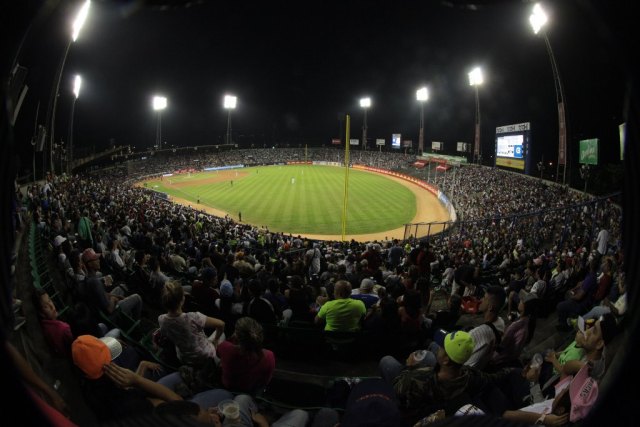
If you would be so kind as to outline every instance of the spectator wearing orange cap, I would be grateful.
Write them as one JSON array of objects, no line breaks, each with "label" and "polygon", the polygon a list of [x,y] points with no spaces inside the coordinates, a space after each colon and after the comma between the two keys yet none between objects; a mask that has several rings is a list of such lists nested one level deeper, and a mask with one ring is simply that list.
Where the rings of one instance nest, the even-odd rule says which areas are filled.
[{"label": "spectator wearing orange cap", "polygon": [[[84,335],[77,338],[72,345],[72,353],[73,361],[84,377],[83,386],[85,400],[90,409],[94,412],[100,422],[114,420],[152,413],[157,405],[169,402],[181,401],[182,397],[162,384],[150,380],[135,372],[119,366],[114,362],[121,354],[122,348],[119,342],[112,338],[103,338],[99,339],[89,335]],[[206,409],[224,399],[229,399],[233,397],[228,391],[217,389],[213,389],[196,395],[191,400]]]}]

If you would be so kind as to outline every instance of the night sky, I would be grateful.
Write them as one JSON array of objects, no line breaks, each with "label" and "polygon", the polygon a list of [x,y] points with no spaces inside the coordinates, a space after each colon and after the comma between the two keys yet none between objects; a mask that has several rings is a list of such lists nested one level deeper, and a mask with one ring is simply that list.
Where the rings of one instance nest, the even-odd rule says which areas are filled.
[{"label": "night sky", "polygon": [[[417,146],[420,110],[414,91],[427,84],[431,95],[424,107],[426,149],[433,140],[445,143],[445,154],[455,154],[455,141],[473,142],[475,95],[466,75],[476,64],[483,68],[486,83],[479,89],[484,158],[493,152],[496,126],[531,121],[534,159],[557,159],[557,116],[551,67],[543,39],[533,34],[528,22],[532,1],[487,1],[472,9],[467,2],[409,1],[373,1],[209,2],[162,10],[137,2],[93,1],[87,22],[77,42],[71,45],[63,76],[57,112],[56,140],[68,138],[73,76],[79,72],[83,78],[83,89],[75,107],[74,142],[78,150],[105,148],[112,139],[117,145],[131,145],[141,149],[153,146],[157,118],[151,107],[152,94],[166,95],[169,106],[162,114],[162,140],[174,146],[220,144],[224,140],[227,116],[221,102],[225,93],[238,95],[238,107],[232,114],[234,140],[242,146],[283,143],[322,145],[337,137],[344,114],[351,114],[352,138],[360,138],[363,116],[358,100],[365,95],[373,99],[368,114],[368,138],[385,138],[388,144],[392,133],[401,133]],[[618,159],[618,126],[623,120],[625,80],[616,46],[610,41],[606,22],[583,1],[553,1],[543,3],[550,17],[547,33],[557,60],[565,90],[572,161],[576,161],[578,139],[600,138],[603,161]],[[42,12],[26,36],[17,61],[28,69],[27,83],[30,88],[16,126],[16,138],[23,144],[28,169],[37,102],[41,103],[38,122],[44,124],[55,73],[68,39],[63,23],[71,21],[80,2],[62,3],[55,10]]]}]

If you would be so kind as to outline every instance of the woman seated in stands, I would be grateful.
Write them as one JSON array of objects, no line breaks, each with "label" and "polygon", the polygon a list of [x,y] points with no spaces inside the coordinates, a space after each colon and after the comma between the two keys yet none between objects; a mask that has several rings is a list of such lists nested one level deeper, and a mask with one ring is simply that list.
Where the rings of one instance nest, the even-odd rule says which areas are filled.
[{"label": "woman seated in stands", "polygon": [[233,391],[239,391],[252,393],[264,388],[271,380],[275,367],[275,357],[273,352],[262,348],[264,336],[262,326],[251,317],[242,317],[236,322],[235,331],[229,340],[221,343],[217,349],[221,361],[222,377],[222,383],[225,389]]},{"label": "woman seated in stands", "polygon": [[398,314],[400,318],[402,334],[410,341],[417,339],[423,330],[424,317],[421,311],[420,294],[417,290],[410,289],[404,295],[398,298],[397,302],[399,306],[398,309]]},{"label": "woman seated in stands", "polygon": [[497,349],[494,353],[490,362],[490,366],[494,369],[500,368],[506,366],[519,365],[519,358],[522,350],[531,340],[535,331],[536,323],[535,311],[540,301],[537,297],[532,294],[526,294],[522,291],[518,307],[519,318],[507,327]]},{"label": "woman seated in stands", "polygon": [[[206,316],[198,312],[183,313],[182,308],[185,300],[182,286],[178,282],[170,281],[165,284],[162,296],[162,302],[168,313],[159,316],[158,321],[161,332],[173,342],[176,347],[178,357],[182,363],[196,367],[202,366],[206,364],[214,363],[216,356],[216,347],[223,334],[225,325],[223,321]],[[205,333],[205,329],[213,329],[216,331],[208,337]]]},{"label": "woman seated in stands", "polygon": [[43,289],[35,289],[33,295],[33,302],[36,309],[44,337],[54,354],[58,356],[70,356],[71,352],[71,345],[73,341],[73,337],[69,323],[57,319],[58,315],[57,310],[50,297]]}]

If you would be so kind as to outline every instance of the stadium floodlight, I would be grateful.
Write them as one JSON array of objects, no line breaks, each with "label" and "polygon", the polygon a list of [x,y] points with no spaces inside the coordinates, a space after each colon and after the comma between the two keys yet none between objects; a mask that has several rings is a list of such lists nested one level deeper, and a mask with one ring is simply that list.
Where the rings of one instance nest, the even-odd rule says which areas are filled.
[{"label": "stadium floodlight", "polygon": [[536,3],[533,8],[532,14],[530,15],[529,20],[531,26],[535,34],[539,34],[537,33],[545,26],[548,21],[547,15],[540,4]]},{"label": "stadium floodlight", "polygon": [[72,25],[72,31],[71,36],[67,45],[61,62],[55,78],[56,84],[50,99],[48,114],[48,122],[50,129],[50,170],[54,172],[53,148],[55,143],[55,124],[57,104],[57,100],[59,96],[60,85],[66,61],[71,44],[76,41],[86,21],[91,3],[90,0],[86,0],[77,13]]},{"label": "stadium floodlight", "polygon": [[224,108],[227,109],[235,109],[237,104],[237,97],[232,95],[225,95],[224,98]]},{"label": "stadium floodlight", "polygon": [[76,41],[82,28],[84,25],[88,16],[88,12],[91,4],[90,0],[86,0],[84,4],[81,7],[73,22],[72,27],[72,41]]},{"label": "stadium floodlight", "polygon": [[223,103],[224,108],[228,110],[227,125],[226,140],[226,144],[231,144],[232,139],[231,134],[232,131],[231,126],[231,111],[236,108],[237,102],[237,97],[232,95],[225,95]]},{"label": "stadium floodlight", "polygon": [[482,70],[480,67],[475,67],[472,71],[468,73],[469,80],[469,84],[472,86],[477,86],[483,84],[484,80]]},{"label": "stadium floodlight", "polygon": [[156,138],[154,146],[155,149],[161,149],[161,113],[167,106],[167,97],[157,95],[152,98],[152,106],[154,111],[157,111],[157,119]]},{"label": "stadium floodlight", "polygon": [[419,138],[418,149],[421,156],[424,149],[424,102],[428,100],[429,96],[428,90],[425,86],[416,91],[416,98],[420,103],[421,108],[420,119]]},{"label": "stadium floodlight", "polygon": [[363,145],[362,146],[365,151],[367,148],[367,109],[371,107],[371,98],[367,97],[365,97],[360,99],[360,105],[363,109],[364,111],[364,115],[362,133],[362,141]]},{"label": "stadium floodlight", "polygon": [[74,79],[73,90],[74,97],[72,101],[69,130],[69,151],[67,161],[67,173],[70,173],[72,169],[73,155],[73,129],[75,109],[75,104],[79,96],[80,91],[82,83],[82,79],[80,75],[76,75]]},{"label": "stadium floodlight", "polygon": [[481,163],[480,131],[480,111],[478,87],[484,83],[484,79],[481,67],[476,67],[471,70],[468,74],[469,80],[469,84],[474,87],[475,91],[475,127],[474,150],[474,162]]},{"label": "stadium floodlight", "polygon": [[162,110],[164,110],[167,106],[167,98],[163,96],[154,96],[152,102],[153,109],[157,111]]},{"label": "stadium floodlight", "polygon": [[74,79],[74,83],[73,92],[75,96],[76,100],[79,96],[80,90],[81,88],[82,80],[80,75],[76,75]]},{"label": "stadium floodlight", "polygon": [[566,118],[564,95],[563,89],[558,68],[552,48],[546,33],[544,29],[548,21],[547,15],[540,4],[536,3],[533,8],[532,13],[529,18],[530,24],[535,34],[541,34],[544,40],[550,60],[553,74],[557,105],[559,130],[558,143],[558,158],[556,176],[556,181],[559,180],[561,165],[563,168],[563,174],[562,183],[565,184],[566,178],[566,167],[567,159],[566,155],[567,151]]}]

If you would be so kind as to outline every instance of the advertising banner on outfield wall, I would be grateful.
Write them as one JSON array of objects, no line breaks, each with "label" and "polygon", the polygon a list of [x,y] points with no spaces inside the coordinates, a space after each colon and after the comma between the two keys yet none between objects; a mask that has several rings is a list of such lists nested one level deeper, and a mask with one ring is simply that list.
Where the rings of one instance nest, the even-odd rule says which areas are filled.
[{"label": "advertising banner on outfield wall", "polygon": [[341,144],[341,140],[337,138],[333,138],[331,141],[332,145],[339,145]]},{"label": "advertising banner on outfield wall", "polygon": [[203,169],[206,171],[224,170],[231,169],[240,168],[244,168],[244,166],[243,164],[240,164],[236,165],[225,166],[215,167],[209,167]]},{"label": "advertising banner on outfield wall", "polygon": [[359,145],[360,142],[359,139],[350,139],[350,145]]},{"label": "advertising banner on outfield wall", "polygon": [[313,161],[312,163],[313,165],[328,166],[335,166],[340,167],[344,165],[338,162],[319,161]]}]

